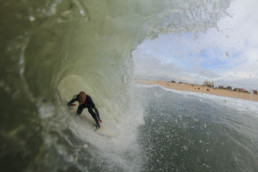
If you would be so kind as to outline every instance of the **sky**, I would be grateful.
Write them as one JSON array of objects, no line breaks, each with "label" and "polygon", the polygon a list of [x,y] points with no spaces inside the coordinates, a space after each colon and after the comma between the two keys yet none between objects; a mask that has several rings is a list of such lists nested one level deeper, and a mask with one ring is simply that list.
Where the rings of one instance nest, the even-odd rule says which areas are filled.
[{"label": "sky", "polygon": [[202,84],[205,80],[212,81],[217,85],[231,86],[234,88],[244,88],[248,90],[258,90],[258,2],[255,0],[237,0],[232,1],[227,11],[228,15],[221,18],[217,23],[217,27],[210,28],[204,32],[194,33],[188,32],[177,34],[161,34],[156,40],[147,40],[140,44],[133,53],[136,77],[139,77],[147,79],[156,79],[182,81],[191,83]]}]

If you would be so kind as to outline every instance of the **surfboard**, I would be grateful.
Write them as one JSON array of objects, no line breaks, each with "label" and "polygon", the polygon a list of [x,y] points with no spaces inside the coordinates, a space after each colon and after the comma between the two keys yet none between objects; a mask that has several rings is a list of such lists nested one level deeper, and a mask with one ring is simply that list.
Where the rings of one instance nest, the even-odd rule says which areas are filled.
[{"label": "surfboard", "polygon": [[115,137],[119,135],[119,132],[118,132],[113,128],[109,126],[105,122],[101,123],[100,122],[101,127],[97,129],[96,128],[96,124],[95,122],[90,115],[91,114],[86,114],[82,113],[80,116],[81,121],[82,120],[88,124],[92,126],[93,130],[95,130],[96,133],[100,135],[112,137]]}]

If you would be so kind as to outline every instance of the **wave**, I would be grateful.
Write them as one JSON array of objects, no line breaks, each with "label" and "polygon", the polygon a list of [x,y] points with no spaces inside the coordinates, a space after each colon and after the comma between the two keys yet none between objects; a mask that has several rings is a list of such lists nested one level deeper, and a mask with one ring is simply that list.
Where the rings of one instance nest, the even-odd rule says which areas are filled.
[{"label": "wave", "polygon": [[[189,0],[139,1],[135,0],[127,1],[114,0],[108,1],[84,1],[80,0],[66,1],[59,0],[41,1],[34,2],[30,0],[14,3],[5,1],[0,9],[5,11],[6,25],[2,28],[3,40],[7,40],[3,47],[6,51],[1,62],[1,72],[5,75],[1,81],[2,97],[11,95],[11,99],[3,100],[7,106],[4,116],[8,116],[11,108],[8,104],[19,97],[17,104],[25,104],[24,114],[32,114],[19,116],[15,115],[14,119],[22,118],[23,122],[17,123],[26,128],[24,130],[14,126],[10,129],[4,127],[4,131],[24,131],[35,135],[39,133],[41,142],[31,153],[30,157],[20,163],[22,168],[32,171],[42,166],[42,171],[54,171],[60,169],[71,169],[75,168],[82,171],[100,168],[98,163],[92,163],[90,158],[83,159],[90,154],[92,159],[99,159],[111,171],[127,170],[132,171],[137,169],[134,158],[139,152],[137,146],[132,147],[128,145],[137,145],[137,126],[143,123],[142,109],[133,88],[133,69],[132,52],[140,43],[147,39],[152,39],[163,33],[201,32],[211,27],[216,27],[216,23],[220,17],[225,15],[231,1],[219,0],[213,2],[201,0],[197,1]],[[120,133],[116,140],[98,136],[85,123],[73,116],[66,106],[66,102],[82,89],[92,96],[105,122],[115,126],[115,130]],[[18,139],[24,141],[28,148],[24,150],[15,146],[10,146],[8,150],[16,150],[21,153],[21,157],[34,142],[31,136],[27,138],[18,137]],[[23,113],[20,107],[14,110],[14,114]],[[37,128],[38,124],[42,127],[38,130],[30,129],[26,126]],[[4,143],[8,143],[8,136],[3,136]],[[105,160],[113,158],[112,152],[115,156],[111,162]],[[12,123],[5,119],[2,123]],[[85,151],[85,154],[81,155],[79,151]],[[6,76],[12,76],[10,80]],[[88,147],[93,147],[91,151]],[[16,137],[15,133],[12,137]]]}]

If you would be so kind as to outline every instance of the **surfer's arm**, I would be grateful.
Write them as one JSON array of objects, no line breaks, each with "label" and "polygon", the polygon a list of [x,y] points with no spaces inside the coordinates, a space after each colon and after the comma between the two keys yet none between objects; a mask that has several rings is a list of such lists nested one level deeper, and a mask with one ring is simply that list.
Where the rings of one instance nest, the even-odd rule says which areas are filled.
[{"label": "surfer's arm", "polygon": [[97,118],[98,119],[100,123],[102,123],[102,119],[101,121],[98,110],[95,105],[93,108],[96,114]]},{"label": "surfer's arm", "polygon": [[94,105],[94,108],[93,108],[98,118],[99,118],[99,114],[98,110]]},{"label": "surfer's arm", "polygon": [[99,120],[99,114],[98,110],[95,105],[91,97],[89,97],[89,100],[91,108],[93,108]]},{"label": "surfer's arm", "polygon": [[97,117],[97,118],[102,124],[102,120],[100,119],[99,112],[94,103],[91,97],[89,95],[89,100],[91,108],[93,108]]},{"label": "surfer's arm", "polygon": [[74,98],[67,103],[67,106],[75,106],[75,104],[72,104],[76,101],[78,101],[78,98],[76,97]]}]

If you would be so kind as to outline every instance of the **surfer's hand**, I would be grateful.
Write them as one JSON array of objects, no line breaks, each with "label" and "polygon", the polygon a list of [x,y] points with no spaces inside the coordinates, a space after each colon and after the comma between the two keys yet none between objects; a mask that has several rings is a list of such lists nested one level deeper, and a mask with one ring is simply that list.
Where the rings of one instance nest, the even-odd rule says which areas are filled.
[{"label": "surfer's hand", "polygon": [[102,121],[103,120],[99,119],[99,122],[102,123]]},{"label": "surfer's hand", "polygon": [[76,106],[76,104],[72,104],[71,106]]}]

